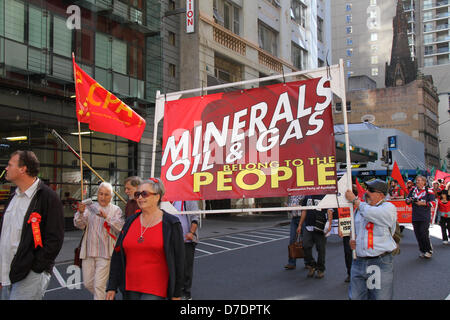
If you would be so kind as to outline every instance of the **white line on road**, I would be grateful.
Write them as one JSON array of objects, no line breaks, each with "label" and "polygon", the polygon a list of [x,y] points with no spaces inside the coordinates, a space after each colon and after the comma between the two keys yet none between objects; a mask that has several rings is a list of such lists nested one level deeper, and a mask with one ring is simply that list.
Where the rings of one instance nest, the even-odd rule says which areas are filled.
[{"label": "white line on road", "polygon": [[200,249],[196,247],[196,249],[194,250],[199,251],[201,252],[210,255],[208,254],[212,254],[212,252],[210,252]]},{"label": "white line on road", "polygon": [[233,236],[226,236],[226,237],[235,239],[240,240],[248,241],[253,242],[259,243],[260,241],[255,240],[251,239],[244,238]]},{"label": "white line on road", "polygon": [[214,241],[219,241],[229,243],[238,245],[243,246],[248,246],[245,244],[239,243],[225,240],[219,239],[214,239]]},{"label": "white line on road", "polygon": [[[266,232],[264,232],[252,231],[252,234],[259,234],[269,236],[273,236],[278,237],[281,235],[277,234],[273,234]],[[272,239],[280,239],[285,237],[277,238],[272,237]]]},{"label": "white line on road", "polygon": [[249,233],[245,234],[245,236],[247,236],[259,238],[272,240],[276,239],[278,240],[277,238],[269,237],[264,237],[251,234],[247,234]]},{"label": "white line on road", "polygon": [[232,249],[230,248],[221,246],[205,242],[200,242],[199,244],[207,245],[211,246],[216,247],[227,250]]}]

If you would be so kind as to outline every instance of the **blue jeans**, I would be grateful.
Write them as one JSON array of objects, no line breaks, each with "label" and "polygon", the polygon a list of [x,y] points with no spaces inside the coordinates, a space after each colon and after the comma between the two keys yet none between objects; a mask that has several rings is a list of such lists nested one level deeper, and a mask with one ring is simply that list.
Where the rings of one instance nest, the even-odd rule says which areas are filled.
[{"label": "blue jeans", "polygon": [[155,295],[132,291],[126,291],[124,295],[123,300],[165,300],[165,298]]},{"label": "blue jeans", "polygon": [[[300,219],[300,217],[294,217],[291,219],[290,226],[290,237],[289,244],[291,244],[295,242],[297,238],[297,233],[296,231],[298,227]],[[294,259],[288,258],[288,264],[296,266],[296,259]]]},{"label": "blue jeans", "polygon": [[391,300],[393,297],[393,258],[391,254],[384,255],[386,256],[371,259],[359,257],[353,261],[351,268],[351,279],[349,291],[349,298],[353,300]]}]

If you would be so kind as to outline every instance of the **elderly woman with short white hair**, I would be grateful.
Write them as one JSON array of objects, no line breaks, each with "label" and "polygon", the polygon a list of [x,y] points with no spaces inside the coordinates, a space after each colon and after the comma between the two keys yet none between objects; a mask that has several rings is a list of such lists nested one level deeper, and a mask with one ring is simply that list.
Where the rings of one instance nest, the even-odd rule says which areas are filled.
[{"label": "elderly woman with short white hair", "polygon": [[123,227],[124,221],[121,208],[111,203],[113,192],[111,183],[104,182],[99,185],[97,196],[97,202],[93,202],[91,205],[79,204],[79,210],[75,213],[74,220],[74,224],[77,228],[85,230],[82,241],[80,256],[82,260],[82,268],[84,285],[94,296],[94,300],[104,300],[106,295],[106,284],[108,279],[110,266],[111,257],[117,237]]}]

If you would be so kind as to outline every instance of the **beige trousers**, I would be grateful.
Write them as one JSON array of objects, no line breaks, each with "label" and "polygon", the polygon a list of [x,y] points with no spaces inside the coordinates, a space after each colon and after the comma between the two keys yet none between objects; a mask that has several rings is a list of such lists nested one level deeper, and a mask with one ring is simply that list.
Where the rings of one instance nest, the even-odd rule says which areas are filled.
[{"label": "beige trousers", "polygon": [[108,259],[97,257],[88,257],[82,260],[82,269],[84,285],[94,296],[94,300],[105,300],[106,296],[106,287],[109,276],[110,264],[110,259]]}]

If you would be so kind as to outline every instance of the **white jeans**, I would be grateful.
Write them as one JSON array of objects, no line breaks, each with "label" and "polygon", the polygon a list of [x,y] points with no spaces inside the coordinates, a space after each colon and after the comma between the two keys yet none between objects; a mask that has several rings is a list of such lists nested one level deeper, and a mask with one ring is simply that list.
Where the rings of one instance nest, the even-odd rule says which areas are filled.
[{"label": "white jeans", "polygon": [[106,296],[106,287],[109,276],[110,264],[110,259],[108,259],[97,257],[88,257],[82,260],[82,269],[84,285],[94,296],[94,300],[105,300]]},{"label": "white jeans", "polygon": [[1,300],[42,300],[50,281],[51,276],[48,272],[37,273],[30,271],[26,278],[22,280],[7,286],[4,286],[1,291]]}]

